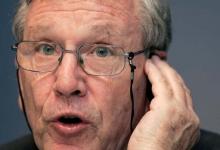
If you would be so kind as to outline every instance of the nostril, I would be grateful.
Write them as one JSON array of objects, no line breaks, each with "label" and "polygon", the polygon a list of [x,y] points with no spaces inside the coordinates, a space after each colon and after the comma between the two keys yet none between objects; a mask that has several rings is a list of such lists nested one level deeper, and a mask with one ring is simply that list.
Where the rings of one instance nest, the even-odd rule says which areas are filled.
[{"label": "nostril", "polygon": [[70,94],[73,95],[80,95],[81,93],[81,91],[79,90],[75,90],[77,91],[74,91]]},{"label": "nostril", "polygon": [[[72,91],[74,92],[70,93],[70,96],[80,96],[81,95],[81,91],[79,90],[75,90],[77,91]],[[65,94],[61,92],[56,90],[56,95],[59,96],[65,96]]]}]

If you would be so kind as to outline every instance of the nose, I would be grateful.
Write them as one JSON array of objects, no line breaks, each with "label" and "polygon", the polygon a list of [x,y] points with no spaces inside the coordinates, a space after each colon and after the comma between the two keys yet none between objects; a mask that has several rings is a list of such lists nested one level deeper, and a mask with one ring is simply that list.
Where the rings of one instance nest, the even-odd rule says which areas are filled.
[{"label": "nose", "polygon": [[55,73],[56,81],[55,80],[54,90],[56,94],[56,95],[66,97],[64,98],[68,98],[74,96],[84,96],[86,93],[86,87],[84,79],[85,74],[81,68],[79,66],[77,62],[77,59],[74,53],[71,53],[67,52],[69,53],[64,53],[64,55],[61,63]]}]

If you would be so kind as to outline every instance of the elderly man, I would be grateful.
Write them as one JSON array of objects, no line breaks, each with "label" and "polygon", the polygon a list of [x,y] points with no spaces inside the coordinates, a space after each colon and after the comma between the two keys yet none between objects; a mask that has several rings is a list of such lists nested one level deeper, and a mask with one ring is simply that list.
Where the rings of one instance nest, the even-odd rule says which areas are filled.
[{"label": "elderly man", "polygon": [[32,134],[5,146],[1,149],[28,149],[51,150],[137,150],[171,150],[190,149],[198,140],[200,134],[199,125],[199,120],[193,109],[190,93],[179,74],[164,61],[171,38],[170,17],[168,5],[158,0],[41,0],[21,0],[14,22],[14,32],[18,42],[12,48],[17,51],[18,78],[20,93],[19,102],[26,118]]}]

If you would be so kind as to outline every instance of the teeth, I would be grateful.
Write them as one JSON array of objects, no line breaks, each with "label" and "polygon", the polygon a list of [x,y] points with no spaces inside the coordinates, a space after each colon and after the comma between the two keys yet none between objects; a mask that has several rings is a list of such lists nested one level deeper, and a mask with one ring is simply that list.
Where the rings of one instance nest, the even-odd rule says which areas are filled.
[{"label": "teeth", "polygon": [[73,119],[77,117],[71,116],[65,116],[61,118],[68,119]]}]

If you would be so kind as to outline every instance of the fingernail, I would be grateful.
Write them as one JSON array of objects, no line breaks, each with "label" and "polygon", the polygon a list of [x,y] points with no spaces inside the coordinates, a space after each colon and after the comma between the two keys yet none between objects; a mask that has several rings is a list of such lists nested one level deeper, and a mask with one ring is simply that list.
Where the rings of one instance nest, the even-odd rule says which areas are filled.
[{"label": "fingernail", "polygon": [[155,56],[152,56],[152,60],[153,62],[157,62],[161,59],[156,55],[153,55]]},{"label": "fingernail", "polygon": [[149,64],[150,66],[150,60],[148,60],[150,59],[146,60],[145,65],[145,69]]},{"label": "fingernail", "polygon": [[152,64],[152,60],[150,59],[148,59],[147,62],[148,65],[151,65]]},{"label": "fingernail", "polygon": [[152,65],[152,61],[149,59],[148,59],[145,64],[145,71],[148,72],[148,67],[149,69],[150,65]]}]

